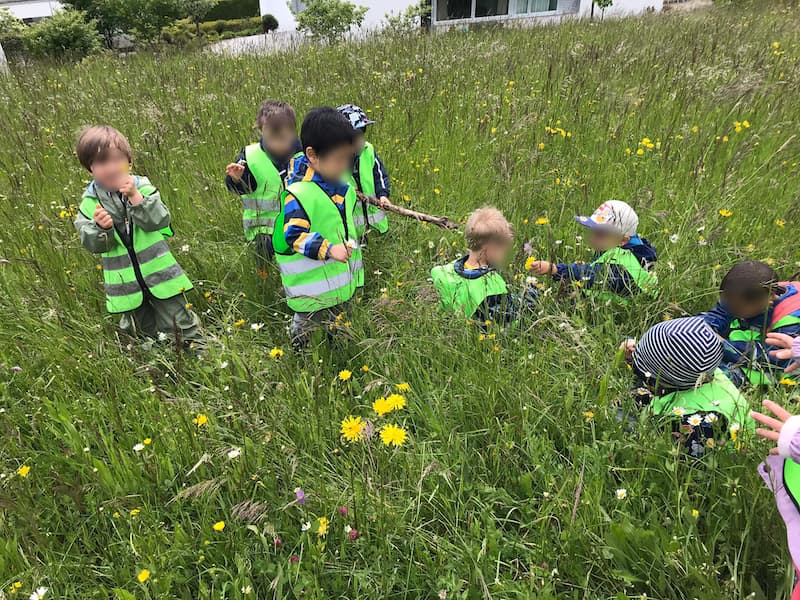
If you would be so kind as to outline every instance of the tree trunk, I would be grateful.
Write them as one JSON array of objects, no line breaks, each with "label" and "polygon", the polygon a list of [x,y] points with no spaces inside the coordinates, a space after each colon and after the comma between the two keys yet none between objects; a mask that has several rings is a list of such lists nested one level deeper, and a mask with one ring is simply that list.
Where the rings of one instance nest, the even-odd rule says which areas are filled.
[{"label": "tree trunk", "polygon": [[0,44],[0,75],[7,75],[9,72],[9,70],[6,57],[1,43]]}]

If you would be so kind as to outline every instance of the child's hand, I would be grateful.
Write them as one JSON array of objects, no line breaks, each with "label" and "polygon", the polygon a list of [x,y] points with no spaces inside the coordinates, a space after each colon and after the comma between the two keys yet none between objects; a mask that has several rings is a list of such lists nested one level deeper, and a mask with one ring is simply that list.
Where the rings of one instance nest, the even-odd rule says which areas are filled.
[{"label": "child's hand", "polygon": [[347,245],[343,243],[341,244],[332,245],[329,249],[329,253],[328,254],[329,258],[342,263],[348,262],[353,250]]},{"label": "child's hand", "polygon": [[547,261],[536,261],[531,264],[530,270],[537,275],[548,275],[546,274],[555,275],[557,271],[556,266],[551,263]]},{"label": "child's hand", "polygon": [[127,197],[131,204],[135,206],[141,203],[144,198],[138,190],[136,186],[136,180],[133,176],[127,175],[119,189],[120,193]]},{"label": "child's hand", "polygon": [[244,164],[236,163],[230,163],[226,168],[226,173],[233,181],[237,183],[241,181],[245,168]]},{"label": "child's hand", "polygon": [[[756,429],[757,434],[767,439],[777,442],[784,424],[792,415],[786,410],[772,401],[765,400],[762,405],[777,417],[776,419],[755,411],[751,411],[750,416],[757,421],[770,429],[760,428]],[[778,448],[773,448],[770,454],[778,454]]]},{"label": "child's hand", "polygon": [[97,204],[93,215],[93,219],[96,224],[100,227],[105,230],[111,229],[113,226],[113,219],[105,209],[99,204]]},{"label": "child's hand", "polygon": [[633,357],[633,353],[635,349],[636,345],[636,339],[632,338],[626,338],[620,346],[620,350],[624,350],[624,358],[627,363],[632,363]]},{"label": "child's hand", "polygon": [[378,199],[378,201],[379,207],[383,209],[387,208],[390,204],[390,201],[388,197],[384,196],[383,196]]},{"label": "child's hand", "polygon": [[799,348],[794,348],[797,339],[788,335],[779,333],[768,333],[765,340],[767,345],[776,346],[783,349],[770,351],[770,355],[781,360],[784,360],[795,359],[785,370],[786,374],[792,372],[800,367],[798,352]]}]

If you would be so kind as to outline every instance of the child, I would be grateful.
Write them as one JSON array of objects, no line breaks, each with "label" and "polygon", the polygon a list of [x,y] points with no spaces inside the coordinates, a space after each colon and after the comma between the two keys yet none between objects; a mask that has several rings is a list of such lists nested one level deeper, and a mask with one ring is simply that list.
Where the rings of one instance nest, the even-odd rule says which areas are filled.
[{"label": "child", "polygon": [[[469,253],[453,263],[434,267],[431,272],[433,282],[440,296],[440,305],[443,309],[483,323],[490,321],[508,325],[519,317],[520,299],[509,293],[506,283],[496,267],[504,263],[513,241],[513,228],[498,209],[485,207],[472,212],[466,224],[465,233]],[[526,299],[530,306],[535,302],[535,288],[529,288]]]},{"label": "child", "polygon": [[[768,429],[760,428],[756,430],[759,435],[775,442],[777,447],[772,449],[765,462],[760,465],[759,471],[766,484],[774,494],[779,512],[785,521],[790,554],[796,573],[796,582],[800,575],[800,415],[793,416],[787,411],[772,401],[766,400],[762,404],[778,418],[773,418],[758,412],[751,413],[752,417]],[[800,581],[794,588],[791,600],[800,600]]]},{"label": "child", "polygon": [[350,166],[355,133],[349,122],[332,107],[321,107],[310,111],[304,119],[301,129],[301,141],[305,152],[293,160],[284,199],[284,207],[273,236],[278,264],[289,307],[295,312],[292,324],[292,341],[297,346],[305,345],[314,328],[320,325],[330,325],[345,309],[355,290],[363,284],[364,276],[360,249],[355,241],[354,209],[357,203],[355,189],[342,182]]},{"label": "child", "polygon": [[258,271],[262,278],[266,276],[266,266],[273,256],[272,234],[276,218],[280,210],[280,196],[284,189],[284,182],[290,157],[301,151],[296,130],[297,126],[295,111],[288,103],[268,99],[261,106],[257,114],[256,126],[261,134],[259,141],[245,147],[235,161],[226,167],[226,187],[232,192],[241,196],[243,205],[243,225],[246,239],[254,244]]},{"label": "child", "polygon": [[[359,191],[367,195],[376,197],[382,204],[389,201],[390,188],[389,177],[383,164],[372,145],[364,139],[368,126],[374,123],[359,106],[351,104],[340,105],[337,110],[348,119],[356,133],[354,148],[355,152],[351,171],[348,175],[348,183]],[[388,220],[384,211],[379,207],[360,201],[356,209],[355,221],[357,238],[361,240],[368,227],[374,228],[381,233],[386,233],[388,229]]]},{"label": "child", "polygon": [[720,288],[720,300],[713,309],[701,315],[717,333],[725,339],[724,369],[738,387],[747,383],[754,385],[768,385],[781,379],[781,371],[788,365],[787,361],[769,355],[771,348],[764,338],[771,333],[781,333],[791,336],[800,335],[800,282],[779,283],[777,273],[765,262],[747,261],[735,264],[723,279]]},{"label": "child", "polygon": [[129,173],[132,155],[128,140],[117,130],[108,126],[94,126],[83,130],[77,142],[76,153],[81,164],[94,178],[84,193],[75,225],[83,246],[90,252],[100,254],[105,283],[107,312],[122,314],[120,328],[129,334],[153,337],[175,334],[181,342],[200,340],[199,319],[187,307],[182,293],[192,288],[192,284],[171,253],[165,239],[173,235],[170,225],[170,214],[157,189],[144,177],[133,176]]},{"label": "child", "polygon": [[597,252],[591,263],[552,264],[546,261],[535,261],[530,268],[537,275],[551,274],[556,280],[576,282],[586,295],[598,298],[603,301],[625,299],[638,293],[657,294],[657,280],[652,268],[657,259],[656,251],[649,241],[637,235],[639,220],[633,208],[623,201],[611,200],[601,205],[590,217],[580,216],[574,217],[578,222],[590,229],[590,245]]},{"label": "child", "polygon": [[713,446],[715,432],[730,431],[732,437],[736,437],[741,427],[754,428],[754,422],[749,418],[747,401],[718,367],[722,359],[722,342],[710,327],[699,317],[686,317],[662,322],[650,328],[638,343],[628,342],[626,346],[626,356],[634,372],[653,395],[649,405],[654,415],[674,416],[673,431],[683,436],[689,454],[694,457],[702,456],[706,446]]}]

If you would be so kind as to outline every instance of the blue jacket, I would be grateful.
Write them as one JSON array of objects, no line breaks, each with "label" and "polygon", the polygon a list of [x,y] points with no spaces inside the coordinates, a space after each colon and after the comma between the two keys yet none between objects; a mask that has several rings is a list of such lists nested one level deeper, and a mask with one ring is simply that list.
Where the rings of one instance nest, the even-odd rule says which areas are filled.
[{"label": "blue jacket", "polygon": [[[737,319],[721,301],[713,309],[700,315],[721,337],[725,338],[723,361],[727,363],[748,362],[757,362],[769,367],[777,369],[782,369],[789,365],[792,360],[779,360],[769,355],[769,351],[778,349],[759,341],[731,341],[727,339],[730,335],[732,322]],[[772,319],[772,307],[766,313],[750,319],[739,319],[740,328],[763,331]],[[779,328],[774,331],[795,337],[800,336],[800,323]],[[773,306],[798,293],[795,289],[790,287],[773,302]]]},{"label": "blue jacket", "polygon": [[[621,296],[630,296],[632,290],[638,290],[636,283],[627,271],[620,266],[616,265],[581,263],[559,263],[554,278],[561,280],[582,281],[584,288],[592,288],[598,278],[606,289]],[[632,237],[622,248],[632,252],[640,262],[645,269],[651,269],[657,258],[657,252],[647,239],[641,238],[637,235]],[[600,257],[599,253],[595,255],[595,260]]]}]

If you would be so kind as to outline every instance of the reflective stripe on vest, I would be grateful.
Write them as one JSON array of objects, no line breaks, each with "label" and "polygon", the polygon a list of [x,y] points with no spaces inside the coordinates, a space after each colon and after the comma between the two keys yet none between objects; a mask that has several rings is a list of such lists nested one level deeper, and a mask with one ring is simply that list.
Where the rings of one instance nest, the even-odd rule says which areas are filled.
[{"label": "reflective stripe on vest", "polygon": [[[376,160],[375,150],[372,144],[365,142],[364,147],[357,160],[358,164],[359,181],[357,183],[351,172],[348,182],[351,186],[356,186],[360,191],[369,196],[374,196],[376,192],[373,173]],[[365,205],[362,201],[358,201],[354,215],[357,237],[361,237],[369,226],[384,234],[388,230],[388,219],[386,213],[378,207],[368,203]]]},{"label": "reflective stripe on vest", "polygon": [[508,292],[506,283],[498,272],[492,271],[481,277],[470,279],[460,276],[455,270],[455,262],[435,267],[430,271],[434,284],[440,296],[440,307],[446,311],[459,312],[468,318],[473,316],[478,309],[488,297],[504,294]]},{"label": "reflective stripe on vest", "polygon": [[677,391],[654,399],[651,404],[651,409],[655,415],[670,415],[675,408],[683,408],[686,414],[690,415],[694,412],[714,412],[724,415],[730,426],[737,422],[742,428],[755,429],[755,423],[749,415],[749,406],[746,399],[725,374],[718,368],[715,372],[713,380],[694,389],[683,391]]},{"label": "reflective stripe on vest", "polygon": [[269,156],[263,150],[260,143],[249,144],[245,149],[245,157],[247,165],[257,184],[256,189],[250,193],[242,196],[243,212],[243,226],[246,238],[252,241],[259,233],[268,234],[272,233],[277,215],[280,209],[280,196],[283,190],[283,182],[279,173]]},{"label": "reflective stripe on vest", "polygon": [[799,464],[788,458],[786,458],[784,462],[783,476],[784,486],[787,492],[793,501],[798,510],[800,511],[800,464]]},{"label": "reflective stripe on vest", "polygon": [[[330,260],[316,260],[297,253],[277,254],[276,258],[289,307],[296,312],[313,312],[341,304],[349,300],[365,279],[360,248],[354,248],[350,260],[346,263]],[[295,182],[287,189],[302,206],[307,215],[313,231],[318,233],[333,245],[351,240],[354,234],[353,210],[357,202],[355,189],[350,187],[345,197],[345,214],[344,219],[332,199],[314,182]]]},{"label": "reflective stripe on vest", "polygon": [[[655,273],[644,268],[637,257],[629,250],[620,247],[616,247],[604,253],[590,264],[595,265],[600,264],[621,266],[632,277],[637,289],[631,291],[632,295],[638,291],[654,296],[658,293],[658,281]],[[627,298],[615,293],[602,289],[602,283],[595,280],[594,285],[590,288],[583,290],[586,295],[599,298],[604,301],[612,300],[626,302]]]},{"label": "reflective stripe on vest", "polygon": [[[129,251],[114,227],[108,231],[109,235],[113,233],[115,243],[110,250],[101,254],[101,263],[103,270],[107,310],[111,313],[129,312],[141,306],[144,299],[143,286],[156,298],[168,299],[192,288],[192,284],[171,253],[163,237],[166,230],[151,232],[144,231],[134,223],[131,229],[133,252]],[[85,194],[80,209],[84,215],[91,215],[99,201],[94,197]],[[135,263],[131,256],[135,255]]]}]

